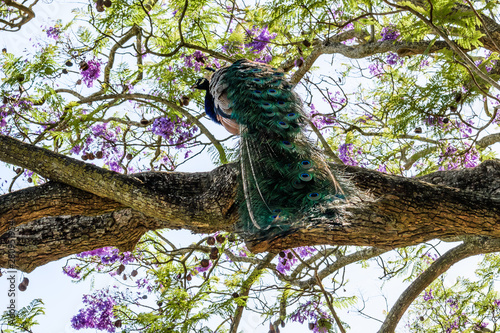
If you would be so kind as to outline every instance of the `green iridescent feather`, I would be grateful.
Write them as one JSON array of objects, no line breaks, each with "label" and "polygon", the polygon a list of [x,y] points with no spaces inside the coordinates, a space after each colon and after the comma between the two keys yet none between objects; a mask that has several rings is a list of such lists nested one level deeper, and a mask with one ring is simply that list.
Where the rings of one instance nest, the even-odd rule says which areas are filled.
[{"label": "green iridescent feather", "polygon": [[335,218],[336,212],[334,206],[345,199],[348,187],[344,181],[339,181],[332,174],[323,156],[305,135],[305,116],[301,100],[292,90],[293,86],[285,80],[283,72],[263,64],[245,60],[241,60],[215,74],[216,82],[211,82],[210,88],[216,96],[217,87],[227,98],[231,112],[230,117],[240,125],[240,154],[241,174],[239,196],[241,203],[241,221],[238,227],[240,231],[263,237],[270,237],[289,232],[298,226],[298,221],[310,221],[320,215],[330,214],[327,218]]}]

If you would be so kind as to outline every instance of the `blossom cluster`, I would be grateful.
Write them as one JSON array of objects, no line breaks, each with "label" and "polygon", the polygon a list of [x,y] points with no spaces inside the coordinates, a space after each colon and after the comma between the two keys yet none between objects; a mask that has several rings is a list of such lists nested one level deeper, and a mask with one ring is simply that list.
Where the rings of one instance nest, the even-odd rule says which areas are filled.
[{"label": "blossom cluster", "polygon": [[72,327],[77,330],[88,328],[92,328],[100,330],[105,330],[109,332],[115,332],[116,327],[113,322],[115,318],[114,316],[113,309],[116,304],[116,302],[113,297],[109,294],[108,290],[99,290],[98,292],[92,295],[83,295],[83,302],[85,305],[85,309],[80,309],[78,314],[71,319]]},{"label": "blossom cluster", "polygon": [[53,27],[49,27],[46,31],[47,37],[52,38],[55,40],[58,40],[60,36],[61,32],[60,28],[57,25]]},{"label": "blossom cluster", "polygon": [[380,37],[379,41],[392,41],[397,40],[400,36],[400,32],[392,25],[390,25],[383,28],[382,27],[381,34],[381,39]]},{"label": "blossom cluster", "polygon": [[344,143],[339,146],[339,158],[347,165],[356,166],[360,165],[356,158],[356,154],[358,156],[362,154],[362,152],[361,148],[355,149],[354,145],[351,143],[347,143],[349,144]]},{"label": "blossom cluster", "polygon": [[83,66],[81,69],[82,80],[89,88],[93,86],[93,82],[99,78],[101,71],[101,61],[97,59],[93,59],[87,62],[86,61],[87,66]]},{"label": "blossom cluster", "polygon": [[196,126],[192,126],[190,123],[184,122],[179,116],[174,116],[172,120],[170,117],[156,118],[152,125],[151,130],[153,134],[161,136],[166,139],[168,144],[175,145],[177,149],[186,148],[186,144],[185,142],[192,138],[198,130]]},{"label": "blossom cluster", "polygon": [[328,332],[328,327],[322,324],[331,323],[332,319],[326,312],[322,311],[320,307],[321,303],[314,301],[309,301],[306,303],[298,306],[297,310],[290,316],[291,322],[298,322],[302,324],[307,320],[309,323],[310,327],[314,333],[324,333]]}]

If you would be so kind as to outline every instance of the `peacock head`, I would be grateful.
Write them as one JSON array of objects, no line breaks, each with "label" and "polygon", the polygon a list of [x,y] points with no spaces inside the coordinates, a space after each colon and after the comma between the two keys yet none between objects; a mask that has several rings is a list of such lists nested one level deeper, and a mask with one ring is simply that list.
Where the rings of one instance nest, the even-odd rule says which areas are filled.
[{"label": "peacock head", "polygon": [[192,87],[192,88],[196,89],[209,91],[209,80],[205,78],[199,78]]}]

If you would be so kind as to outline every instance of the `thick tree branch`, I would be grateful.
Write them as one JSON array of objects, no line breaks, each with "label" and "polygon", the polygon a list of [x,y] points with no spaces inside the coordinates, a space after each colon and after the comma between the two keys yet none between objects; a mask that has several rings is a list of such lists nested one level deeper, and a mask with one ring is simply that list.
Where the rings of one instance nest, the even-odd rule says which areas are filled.
[{"label": "thick tree branch", "polygon": [[[105,218],[104,212],[116,211],[128,206],[136,210],[126,214],[141,214],[149,218],[142,221],[139,233],[158,228],[182,228],[198,232],[212,232],[218,230],[233,230],[238,217],[235,201],[238,169],[230,164],[205,173],[158,173],[154,172],[125,176],[106,170],[5,137],[0,137],[0,159],[28,168],[44,176],[70,185],[48,184],[11,193],[0,197],[1,229],[4,233],[12,224],[28,223],[21,232],[31,233],[32,239],[41,239],[47,228],[64,229],[65,222],[55,219],[51,225],[34,220],[49,215],[82,214],[73,218],[75,240],[80,238],[79,223]],[[378,248],[387,249],[416,244],[433,239],[470,235],[500,237],[500,230],[497,226],[500,219],[500,163],[496,161],[488,161],[473,169],[437,172],[421,179],[446,186],[439,186],[412,179],[406,179],[356,167],[332,165],[331,170],[338,175],[346,175],[361,190],[369,193],[373,199],[364,202],[354,199],[341,207],[343,214],[340,220],[318,223],[303,220],[303,227],[286,237],[264,241],[249,241],[250,248],[257,252],[285,249],[305,245],[316,245],[320,244],[373,246]],[[103,232],[112,235],[103,243],[92,243],[93,248],[127,243],[127,234],[117,232],[122,222],[118,221],[93,233]],[[57,234],[44,241],[58,247],[64,234]],[[67,255],[86,249],[70,245],[62,250]],[[32,261],[36,248],[23,248],[22,254]],[[94,195],[69,187],[77,187]],[[104,214],[91,218],[92,214]]]}]

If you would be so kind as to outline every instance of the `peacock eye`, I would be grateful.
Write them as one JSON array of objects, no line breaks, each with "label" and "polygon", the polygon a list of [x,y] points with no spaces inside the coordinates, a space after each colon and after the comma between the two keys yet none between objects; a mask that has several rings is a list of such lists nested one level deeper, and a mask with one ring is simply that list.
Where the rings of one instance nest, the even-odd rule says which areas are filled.
[{"label": "peacock eye", "polygon": [[284,75],[284,74],[280,72],[273,73],[274,76],[276,76],[280,77]]},{"label": "peacock eye", "polygon": [[278,101],[277,103],[280,105],[284,105],[286,103],[283,101]]},{"label": "peacock eye", "polygon": [[306,182],[311,181],[313,177],[313,175],[308,173],[303,173],[299,175],[299,179]]},{"label": "peacock eye", "polygon": [[312,192],[307,195],[307,198],[312,201],[316,201],[320,199],[321,197],[322,196],[318,193],[316,192]]},{"label": "peacock eye", "polygon": [[283,121],[279,121],[278,124],[279,127],[283,129],[285,129],[289,127],[289,123],[288,125],[287,123]]},{"label": "peacock eye", "polygon": [[257,78],[254,78],[253,81],[256,82],[261,82],[261,79]]}]

